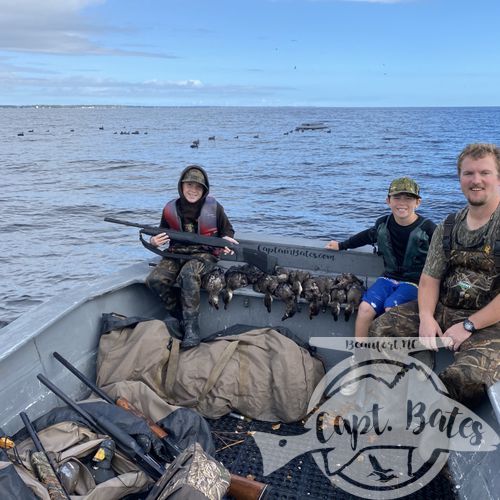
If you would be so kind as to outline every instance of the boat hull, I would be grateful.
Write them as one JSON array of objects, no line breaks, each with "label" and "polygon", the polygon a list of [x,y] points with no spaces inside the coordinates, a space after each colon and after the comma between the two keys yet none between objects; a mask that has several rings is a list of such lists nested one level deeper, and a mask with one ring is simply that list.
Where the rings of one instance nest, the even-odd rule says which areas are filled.
[{"label": "boat hull", "polygon": [[[24,410],[34,419],[62,403],[37,381],[36,374],[42,373],[72,397],[77,400],[88,395],[88,390],[74,377],[70,376],[51,355],[56,350],[90,378],[95,379],[95,364],[102,313],[112,313],[149,318],[163,318],[164,307],[145,285],[145,278],[152,268],[145,262],[124,269],[120,272],[91,284],[78,287],[37,307],[1,330],[2,344],[0,351],[0,396],[3,403],[0,407],[0,425],[9,435],[14,433],[23,426],[18,414]],[[257,326],[285,326],[306,342],[312,336],[321,337],[352,336],[355,314],[346,322],[342,316],[335,322],[330,312],[322,313],[310,320],[307,305],[304,301],[298,313],[285,321],[281,321],[285,305],[279,301],[274,302],[270,314],[264,306],[262,295],[247,287],[236,292],[227,309],[214,310],[203,296],[200,311],[202,337],[206,337],[237,324]],[[252,247],[278,257],[278,264],[286,267],[308,269],[315,273],[340,273],[348,270],[361,277],[368,286],[381,273],[382,263],[376,255],[364,252],[331,252],[294,240],[294,244],[284,241],[278,243],[261,239],[243,240]],[[451,453],[449,461],[450,467],[460,486],[458,493],[461,498],[495,498],[500,487],[497,473],[500,467],[499,450],[491,453]],[[500,416],[500,382],[489,389],[489,399],[484,400],[477,413],[497,429]],[[345,357],[346,353],[319,348],[318,353],[325,362],[327,369]],[[448,351],[440,353],[439,362],[442,366],[452,359]],[[234,263],[230,260],[223,265],[229,266]]]}]

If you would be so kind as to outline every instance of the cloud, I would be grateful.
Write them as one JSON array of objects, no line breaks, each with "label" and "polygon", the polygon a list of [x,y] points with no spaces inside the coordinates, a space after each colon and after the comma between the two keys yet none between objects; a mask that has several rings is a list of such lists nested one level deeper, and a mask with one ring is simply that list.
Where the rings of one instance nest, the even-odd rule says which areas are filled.
[{"label": "cloud", "polygon": [[[38,94],[44,96],[44,102],[37,102],[32,104],[42,104],[70,98],[71,102],[88,102],[99,103],[101,99],[108,101],[111,97],[114,103],[125,104],[133,101],[152,102],[168,99],[218,99],[230,96],[239,97],[271,96],[286,91],[294,90],[292,87],[282,86],[235,85],[229,84],[207,84],[197,79],[173,80],[151,80],[134,82],[107,78],[96,78],[83,76],[59,78],[47,78],[42,75],[21,77],[11,73],[3,72],[0,66],[0,94],[6,97],[16,95],[20,90],[26,95]],[[118,102],[116,96],[120,97]]]},{"label": "cloud", "polygon": [[143,50],[126,50],[107,47],[97,42],[96,37],[100,34],[118,32],[128,32],[132,30],[117,27],[92,23],[84,16],[84,9],[92,5],[104,3],[104,0],[0,0],[0,50],[8,52],[18,52],[44,54],[71,55],[96,55],[133,56],[163,58],[175,58],[172,54]]}]

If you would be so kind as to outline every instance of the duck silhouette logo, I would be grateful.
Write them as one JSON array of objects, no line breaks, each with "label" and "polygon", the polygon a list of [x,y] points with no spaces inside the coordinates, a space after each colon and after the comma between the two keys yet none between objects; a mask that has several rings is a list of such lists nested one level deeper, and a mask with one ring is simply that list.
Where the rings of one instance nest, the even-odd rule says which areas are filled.
[{"label": "duck silhouette logo", "polygon": [[[286,437],[259,432],[253,436],[262,456],[265,476],[270,474],[301,454],[310,452],[317,465],[332,484],[351,494],[365,498],[386,499],[399,498],[416,492],[432,480],[441,470],[447,461],[450,452],[499,452],[500,439],[496,431],[485,421],[468,409],[448,396],[446,389],[435,373],[417,359],[408,355],[415,348],[413,339],[408,340],[410,348],[391,351],[391,356],[379,348],[383,339],[378,339],[378,347],[356,356],[356,364],[347,358],[330,369],[315,389],[309,404],[307,420],[302,434]],[[389,345],[403,340],[386,339]],[[357,391],[345,391],[354,384]],[[337,338],[335,349],[341,340]]]}]

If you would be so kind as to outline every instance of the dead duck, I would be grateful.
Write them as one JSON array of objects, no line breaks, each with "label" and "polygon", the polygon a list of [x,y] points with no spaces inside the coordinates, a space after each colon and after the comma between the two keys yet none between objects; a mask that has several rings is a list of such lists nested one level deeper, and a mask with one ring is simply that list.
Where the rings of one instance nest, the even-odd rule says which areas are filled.
[{"label": "dead duck", "polygon": [[349,321],[350,317],[358,308],[365,290],[365,287],[356,282],[351,285],[347,291],[346,298],[346,302],[347,304],[344,311],[344,317],[345,321]]},{"label": "dead duck", "polygon": [[336,285],[337,285],[342,288],[347,289],[354,283],[363,286],[363,281],[352,273],[344,273],[336,277]]},{"label": "dead duck", "polygon": [[292,316],[297,312],[297,304],[295,299],[295,295],[290,284],[286,282],[282,283],[279,283],[274,292],[273,295],[281,300],[285,303],[285,310],[283,315],[281,319],[283,321]]},{"label": "dead duck", "polygon": [[264,304],[269,314],[271,311],[272,304],[273,298],[273,294],[279,284],[278,278],[276,276],[263,273],[261,277],[253,284],[254,291],[264,294]]},{"label": "dead duck", "polygon": [[276,266],[273,273],[277,278],[279,283],[284,283],[288,282],[289,278],[290,271],[280,266]]},{"label": "dead duck", "polygon": [[291,270],[289,273],[288,281],[291,286],[296,298],[296,302],[298,303],[300,298],[303,294],[303,285],[305,281],[311,277],[310,273],[308,271],[298,270]]},{"label": "dead duck", "polygon": [[326,311],[331,299],[330,296],[330,292],[335,283],[334,279],[327,276],[316,276],[316,282],[318,286],[320,293],[320,300],[321,308],[322,312],[326,312]]},{"label": "dead duck", "polygon": [[224,270],[219,267],[217,267],[207,274],[203,276],[201,283],[202,288],[206,290],[208,294],[208,301],[211,306],[218,310],[219,308],[219,295],[226,285],[225,275]]},{"label": "dead duck", "polygon": [[264,272],[255,266],[250,264],[246,264],[244,265],[239,267],[239,271],[247,276],[248,284],[255,284],[264,273]]},{"label": "dead duck", "polygon": [[319,313],[320,307],[321,293],[317,283],[315,277],[310,277],[309,279],[305,280],[304,285],[304,292],[303,290],[305,300],[309,303],[309,318],[311,319]]},{"label": "dead duck", "polygon": [[225,275],[226,285],[222,291],[224,305],[224,309],[227,309],[229,303],[232,299],[234,290],[244,287],[248,285],[248,279],[246,274],[240,271],[240,266],[232,266],[226,271]]},{"label": "dead duck", "polygon": [[346,303],[346,294],[345,289],[334,286],[330,293],[330,302],[329,306],[330,306],[334,321],[338,321],[341,309],[341,304]]}]

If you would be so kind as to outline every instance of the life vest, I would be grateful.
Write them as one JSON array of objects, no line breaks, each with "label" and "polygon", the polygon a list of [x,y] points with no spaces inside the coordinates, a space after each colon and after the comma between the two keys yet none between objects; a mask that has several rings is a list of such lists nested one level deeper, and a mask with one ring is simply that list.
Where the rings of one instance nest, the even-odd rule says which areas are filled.
[{"label": "life vest", "polygon": [[[217,225],[217,203],[214,197],[207,196],[203,205],[198,221],[198,234],[205,236],[216,236],[218,232]],[[178,231],[184,231],[181,219],[177,211],[176,200],[175,198],[166,204],[163,210],[163,216],[171,229]]]},{"label": "life vest", "polygon": [[[217,219],[217,202],[214,197],[207,196],[202,207],[200,214],[197,220],[197,233],[203,236],[218,236]],[[174,243],[170,245],[169,250],[178,253],[185,253],[189,254],[198,253],[210,253],[216,256],[221,255],[222,249],[218,248],[209,247],[201,245],[188,245],[184,243]],[[178,231],[185,231],[179,214],[177,210],[176,199],[167,203],[163,210],[163,216],[171,229]]]},{"label": "life vest", "polygon": [[440,300],[445,306],[462,309],[477,310],[483,308],[500,293],[500,241],[499,224],[492,223],[484,237],[476,247],[461,247],[456,238],[456,222],[457,214],[450,214],[446,219],[443,226],[443,248],[447,261],[447,265],[444,277],[441,282]]},{"label": "life vest", "polygon": [[408,281],[418,283],[426,258],[429,246],[429,236],[421,227],[426,219],[422,218],[419,224],[410,232],[402,266],[398,265],[393,249],[389,230],[388,229],[388,222],[390,214],[377,225],[376,239],[378,250],[378,254],[382,256],[384,260],[385,270],[384,274],[401,276],[401,281]]}]

